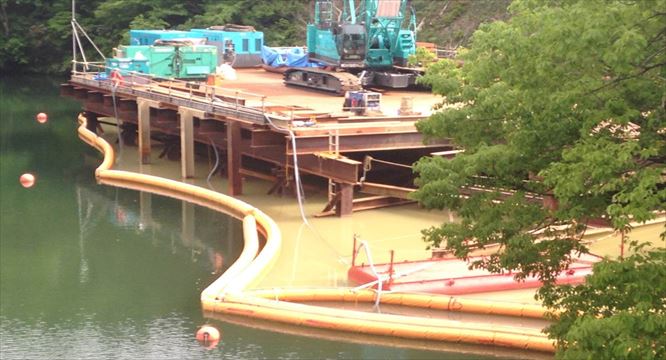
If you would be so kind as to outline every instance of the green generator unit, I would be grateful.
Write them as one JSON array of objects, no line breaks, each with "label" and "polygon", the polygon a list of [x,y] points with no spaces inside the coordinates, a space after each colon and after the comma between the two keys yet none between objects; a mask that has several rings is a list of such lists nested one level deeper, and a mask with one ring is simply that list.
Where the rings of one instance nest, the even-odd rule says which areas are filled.
[{"label": "green generator unit", "polygon": [[110,74],[112,70],[119,70],[122,75],[127,75],[133,72],[140,73],[149,74],[149,61],[146,59],[117,58],[107,58],[105,63],[106,67],[106,73]]},{"label": "green generator unit", "polygon": [[209,45],[184,46],[172,45],[148,46],[150,45],[132,45],[128,46],[120,46],[115,57],[137,60],[146,60],[148,64],[148,73],[158,77],[169,78],[194,79],[206,78],[208,74],[214,73],[217,65],[217,47]]},{"label": "green generator unit", "polygon": [[116,57],[120,57],[134,59],[147,59],[149,64],[149,74],[160,77],[171,78],[175,77],[173,69],[173,65],[175,52],[175,47],[171,46],[159,46],[137,45],[132,45],[128,46],[120,46],[116,55]]},{"label": "green generator unit", "polygon": [[213,45],[198,45],[196,46],[189,46],[177,47],[175,53],[175,60],[173,65],[175,77],[188,79],[191,78],[206,78],[208,74],[215,73],[218,61],[217,57],[218,51],[217,47]]},{"label": "green generator unit", "polygon": [[251,26],[231,25],[216,26],[205,29],[192,29],[190,33],[205,37],[208,44],[217,46],[219,55],[218,58],[218,64],[229,63],[235,68],[255,67],[262,65],[262,52],[264,36],[263,32],[257,31]]}]

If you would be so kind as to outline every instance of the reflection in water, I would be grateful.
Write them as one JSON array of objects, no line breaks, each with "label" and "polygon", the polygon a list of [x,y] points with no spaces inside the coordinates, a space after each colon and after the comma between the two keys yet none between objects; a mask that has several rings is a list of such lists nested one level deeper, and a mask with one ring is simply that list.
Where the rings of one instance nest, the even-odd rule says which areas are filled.
[{"label": "reflection in water", "polygon": [[[146,192],[136,192],[117,189],[108,189],[104,192],[95,192],[101,188],[89,189],[81,185],[77,185],[76,189],[79,219],[79,247],[81,259],[79,271],[81,282],[88,281],[88,266],[85,254],[85,240],[93,235],[101,220],[105,220],[121,229],[131,231],[137,234],[149,234],[152,246],[160,246],[160,239],[170,239],[168,246],[172,255],[181,252],[188,254],[192,263],[198,263],[200,267],[209,270],[211,274],[220,274],[226,269],[223,265],[232,263],[242,250],[242,243],[232,241],[242,230],[239,221],[204,208],[197,208],[195,214],[195,205],[186,202],[168,199],[160,200],[181,204],[180,231],[180,237],[174,235],[178,233],[175,228],[175,224],[169,220],[165,222],[153,218],[152,201],[153,195]],[[219,232],[203,231],[202,235],[219,237],[219,234],[232,235],[230,242],[223,239],[213,242],[201,238],[197,231],[197,223],[203,223],[207,225],[216,222],[215,217],[223,217],[228,230]],[[227,254],[219,247],[226,243],[226,251],[232,251]],[[103,193],[113,193],[113,198],[107,198]],[[224,262],[225,257],[231,257],[228,262]]]}]

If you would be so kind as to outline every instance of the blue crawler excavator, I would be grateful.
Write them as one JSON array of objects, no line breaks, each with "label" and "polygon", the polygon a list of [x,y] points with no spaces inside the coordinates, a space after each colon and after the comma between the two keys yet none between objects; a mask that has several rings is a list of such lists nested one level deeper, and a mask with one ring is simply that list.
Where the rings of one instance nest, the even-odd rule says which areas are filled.
[{"label": "blue crawler excavator", "polygon": [[416,77],[420,75],[420,70],[407,67],[407,58],[416,51],[415,31],[416,21],[413,9],[409,6],[411,15],[407,18],[408,0],[343,0],[343,8],[339,15],[335,16],[334,0],[316,0],[315,4],[314,23],[307,25],[307,45],[309,58],[327,66],[323,68],[293,68],[285,71],[284,80],[286,84],[333,92],[342,95],[349,91],[355,91],[367,87],[405,88],[415,83]]}]

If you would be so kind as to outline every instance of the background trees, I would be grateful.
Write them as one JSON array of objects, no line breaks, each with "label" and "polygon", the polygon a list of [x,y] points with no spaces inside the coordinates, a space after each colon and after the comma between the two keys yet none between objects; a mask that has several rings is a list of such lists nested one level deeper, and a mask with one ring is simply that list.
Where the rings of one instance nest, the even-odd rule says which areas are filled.
[{"label": "background trees", "polygon": [[[420,202],[430,208],[451,208],[460,215],[461,222],[424,230],[424,238],[432,246],[443,246],[453,250],[460,257],[468,256],[470,240],[479,245],[500,244],[500,252],[475,264],[493,271],[512,270],[522,276],[537,275],[547,284],[539,293],[546,305],[568,309],[563,321],[551,329],[551,335],[558,338],[563,349],[585,348],[582,339],[592,328],[584,323],[606,318],[611,322],[622,322],[622,316],[642,314],[654,318],[659,337],[643,346],[663,349],[666,311],[662,300],[640,296],[649,293],[649,283],[636,283],[648,287],[636,292],[631,275],[622,276],[614,267],[640,272],[659,262],[666,254],[663,242],[659,255],[633,257],[621,262],[607,262],[599,266],[590,285],[566,290],[552,287],[554,276],[570,262],[572,252],[587,251],[580,241],[584,223],[593,218],[606,218],[618,231],[629,232],[631,221],[644,221],[654,217],[654,211],[663,211],[666,200],[665,174],[666,150],[666,1],[662,0],[515,0],[511,6],[512,19],[482,26],[474,35],[469,50],[461,54],[464,65],[446,61],[432,65],[423,80],[446,99],[440,111],[417,126],[426,136],[450,138],[466,152],[452,160],[425,157],[416,164],[420,188],[416,195]],[[630,305],[598,311],[606,300],[628,296]],[[460,188],[482,187],[492,190],[461,199]],[[547,205],[529,200],[526,194],[545,197]],[[497,190],[517,190],[501,202],[495,201],[504,197]],[[605,293],[602,286],[617,286],[617,293]],[[632,343],[628,341],[619,347],[626,354]],[[666,282],[663,272],[655,272],[661,282]],[[596,347],[606,346],[602,341],[595,341]],[[571,320],[582,315],[585,320]]]},{"label": "background trees", "polygon": [[[130,0],[88,0],[76,2],[77,19],[104,53],[110,56],[112,48],[121,43],[128,43],[128,29],[186,29],[231,23],[251,25],[264,32],[266,43],[272,46],[298,45],[305,43],[305,26],[310,13],[310,0],[255,1],[251,0],[207,0],[203,1],[187,0],[156,0],[152,1]],[[0,31],[4,32],[0,39],[0,72],[26,72],[51,73],[64,72],[70,68],[71,54],[71,0],[42,1],[0,0]],[[92,47],[88,47],[92,56]]]},{"label": "background trees", "polygon": [[[78,20],[106,55],[111,55],[111,49],[121,43],[128,43],[128,29],[150,28],[155,29],[185,29],[232,23],[255,26],[256,29],[264,32],[266,43],[270,46],[292,46],[305,45],[305,26],[311,17],[314,0],[187,0],[183,1],[169,0],[142,1],[138,0],[80,0],[76,2]],[[70,68],[71,54],[71,0],[0,0],[0,72],[64,73]],[[507,6],[510,0],[412,0],[418,23],[418,38],[422,41],[434,42],[442,46],[464,45],[481,22],[508,17]]]}]

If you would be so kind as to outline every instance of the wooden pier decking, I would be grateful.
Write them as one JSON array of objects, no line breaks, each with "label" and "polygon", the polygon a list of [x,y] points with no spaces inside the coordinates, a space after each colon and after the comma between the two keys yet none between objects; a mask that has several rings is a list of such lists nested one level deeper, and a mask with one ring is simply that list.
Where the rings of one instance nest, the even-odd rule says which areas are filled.
[{"label": "wooden pier decking", "polygon": [[[218,87],[201,83],[153,79],[138,75],[128,76],[120,83],[95,78],[95,73],[76,72],[61,88],[62,94],[79,100],[88,117],[91,130],[95,129],[99,117],[117,117],[121,122],[121,132],[131,141],[136,137],[142,164],[148,164],[153,156],[151,143],[157,136],[171,138],[174,145],[179,143],[182,178],[194,177],[195,142],[217,147],[227,154],[226,165],[230,195],[242,194],[242,176],[252,176],[275,182],[274,189],[290,186],[293,180],[289,174],[294,165],[295,154],[300,172],[328,179],[330,184],[329,204],[322,214],[350,215],[354,210],[404,203],[412,189],[410,164],[420,157],[452,148],[446,140],[426,144],[414,126],[417,121],[429,115],[431,108],[441,99],[426,92],[407,92],[387,91],[382,94],[382,112],[360,117],[342,109],[343,97],[283,85],[281,75],[258,69],[238,70],[238,81],[225,81]],[[354,199],[354,190],[376,196]],[[405,114],[405,103],[411,103],[411,113]],[[248,162],[257,162],[264,165],[245,166]]]}]

